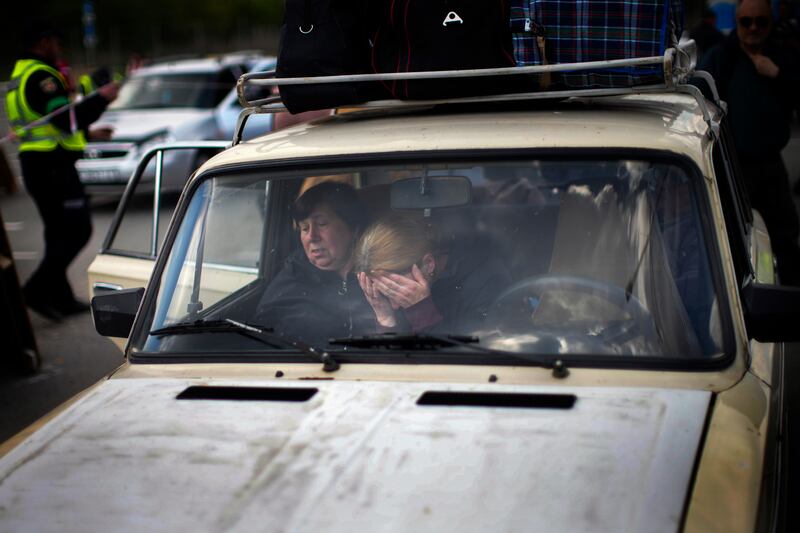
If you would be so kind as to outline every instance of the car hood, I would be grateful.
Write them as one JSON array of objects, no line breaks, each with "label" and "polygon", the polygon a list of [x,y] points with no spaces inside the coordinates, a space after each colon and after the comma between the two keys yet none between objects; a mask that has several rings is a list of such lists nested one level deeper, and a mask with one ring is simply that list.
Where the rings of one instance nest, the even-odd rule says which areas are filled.
[{"label": "car hood", "polygon": [[[109,530],[282,531],[674,531],[678,529],[711,395],[707,392],[678,390],[569,388],[320,381],[276,382],[157,379],[109,379],[0,459],[0,521],[5,531],[105,531]],[[253,386],[238,399],[175,399],[187,386]],[[426,392],[457,391],[441,405],[418,405],[419,398]],[[488,406],[479,392],[503,392],[515,407]],[[318,390],[308,401],[281,401],[293,386]],[[575,395],[573,407],[552,406],[552,394]]]},{"label": "car hood", "polygon": [[159,110],[131,110],[107,111],[96,121],[95,126],[104,125],[112,126],[114,130],[112,141],[120,141],[139,142],[159,133],[169,130],[173,130],[184,125],[203,120],[213,115],[213,109],[169,109]]}]

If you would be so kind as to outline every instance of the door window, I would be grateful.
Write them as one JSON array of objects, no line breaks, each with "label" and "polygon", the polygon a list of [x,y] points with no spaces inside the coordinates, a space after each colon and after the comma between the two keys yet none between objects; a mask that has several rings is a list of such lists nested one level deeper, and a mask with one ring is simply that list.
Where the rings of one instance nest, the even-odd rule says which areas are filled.
[{"label": "door window", "polygon": [[[164,241],[169,223],[180,196],[178,192],[156,190],[155,183],[156,164],[147,164],[144,171],[136,174],[132,179],[134,183],[132,191],[121,200],[122,204],[118,214],[118,221],[113,224],[104,247],[104,253],[109,253],[149,259],[155,259]],[[196,147],[171,148],[162,152],[164,161],[170,156],[181,150],[200,154],[194,158],[199,162],[212,156],[223,147],[204,147],[201,151]],[[144,156],[152,160],[158,160],[158,151]]]}]

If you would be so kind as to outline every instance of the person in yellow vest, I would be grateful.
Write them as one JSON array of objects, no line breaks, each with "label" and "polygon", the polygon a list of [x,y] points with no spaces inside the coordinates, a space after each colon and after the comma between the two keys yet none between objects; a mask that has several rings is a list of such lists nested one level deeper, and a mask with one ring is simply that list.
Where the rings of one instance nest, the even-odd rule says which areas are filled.
[{"label": "person in yellow vest", "polygon": [[[55,28],[39,22],[26,30],[23,44],[26,51],[16,63],[7,87],[6,110],[10,124],[19,140],[19,158],[25,187],[35,202],[44,224],[45,253],[41,262],[23,288],[27,306],[51,320],[59,320],[64,316],[88,310],[88,304],[76,300],[67,278],[67,268],[87,242],[91,234],[91,222],[88,201],[74,164],[81,157],[87,137],[100,140],[110,138],[111,131],[107,128],[93,130],[89,128],[116,96],[118,88],[115,84],[106,85],[93,96],[69,107],[68,84],[56,66],[61,56],[61,35]],[[36,121],[52,114],[46,122]]]},{"label": "person in yellow vest", "polygon": [[90,74],[84,74],[79,77],[79,89],[82,96],[84,97],[92,93],[96,88],[93,78]]},{"label": "person in yellow vest", "polygon": [[80,76],[78,82],[80,94],[84,97],[88,96],[99,88],[114,81],[117,82],[122,80],[121,76],[117,77],[107,66],[101,66],[90,74],[84,74]]}]

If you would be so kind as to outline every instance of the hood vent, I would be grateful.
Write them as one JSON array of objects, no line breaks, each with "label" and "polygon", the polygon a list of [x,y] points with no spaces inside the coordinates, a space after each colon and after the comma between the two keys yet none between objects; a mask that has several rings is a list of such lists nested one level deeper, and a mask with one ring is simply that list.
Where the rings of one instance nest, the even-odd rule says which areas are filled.
[{"label": "hood vent", "polygon": [[222,400],[247,401],[306,402],[317,393],[318,389],[312,388],[268,387],[209,386],[190,386],[175,398],[181,400]]},{"label": "hood vent", "polygon": [[521,408],[568,409],[573,408],[577,396],[570,394],[547,394],[511,393],[459,392],[427,391],[417,401],[417,405],[460,406],[486,407]]}]

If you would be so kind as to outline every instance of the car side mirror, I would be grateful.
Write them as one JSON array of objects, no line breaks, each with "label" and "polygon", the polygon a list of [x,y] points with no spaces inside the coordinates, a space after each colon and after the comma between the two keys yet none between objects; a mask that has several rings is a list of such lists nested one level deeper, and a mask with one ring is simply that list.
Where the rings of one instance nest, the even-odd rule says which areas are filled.
[{"label": "car side mirror", "polygon": [[800,341],[800,287],[753,283],[749,283],[742,290],[742,300],[744,305],[746,329],[749,337],[761,342],[795,342]]},{"label": "car side mirror", "polygon": [[92,315],[96,330],[101,336],[127,338],[130,334],[138,309],[144,294],[145,288],[134,288],[132,289],[125,289],[95,296],[91,301]]}]

